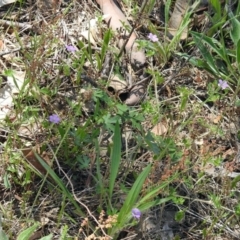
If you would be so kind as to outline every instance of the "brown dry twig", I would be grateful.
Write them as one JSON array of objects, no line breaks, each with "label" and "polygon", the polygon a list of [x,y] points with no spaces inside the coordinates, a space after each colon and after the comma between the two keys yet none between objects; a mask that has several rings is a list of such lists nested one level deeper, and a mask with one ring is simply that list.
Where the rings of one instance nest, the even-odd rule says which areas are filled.
[{"label": "brown dry twig", "polygon": [[22,23],[14,21],[11,21],[0,19],[0,25],[5,25],[9,26],[16,27],[24,28],[25,30],[28,29],[32,29],[33,26],[30,24],[26,23]]}]

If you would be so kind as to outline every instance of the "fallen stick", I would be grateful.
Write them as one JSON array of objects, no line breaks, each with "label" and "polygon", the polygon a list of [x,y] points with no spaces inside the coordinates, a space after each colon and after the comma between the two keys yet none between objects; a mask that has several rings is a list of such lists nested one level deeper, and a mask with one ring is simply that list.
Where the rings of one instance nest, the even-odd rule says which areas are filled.
[{"label": "fallen stick", "polygon": [[27,23],[22,23],[14,21],[11,21],[0,19],[0,24],[3,25],[16,27],[23,28],[26,30],[27,29],[32,29],[33,26]]}]

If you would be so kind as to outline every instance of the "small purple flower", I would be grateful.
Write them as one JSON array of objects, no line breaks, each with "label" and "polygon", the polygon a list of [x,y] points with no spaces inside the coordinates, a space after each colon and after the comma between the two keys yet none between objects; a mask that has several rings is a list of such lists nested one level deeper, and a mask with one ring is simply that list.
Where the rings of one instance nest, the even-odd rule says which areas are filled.
[{"label": "small purple flower", "polygon": [[57,114],[53,114],[49,116],[49,121],[52,123],[58,124],[61,120],[59,116]]},{"label": "small purple flower", "polygon": [[149,38],[147,39],[149,39],[153,42],[157,42],[159,40],[157,36],[155,34],[149,33],[147,37]]},{"label": "small purple flower", "polygon": [[139,220],[141,216],[141,211],[137,208],[133,208],[132,211],[132,215],[135,219]]},{"label": "small purple flower", "polygon": [[73,53],[78,50],[77,49],[75,46],[71,45],[66,45],[67,52],[68,51]]},{"label": "small purple flower", "polygon": [[225,81],[221,79],[219,79],[218,84],[219,87],[224,90],[225,89],[229,87],[228,83]]}]

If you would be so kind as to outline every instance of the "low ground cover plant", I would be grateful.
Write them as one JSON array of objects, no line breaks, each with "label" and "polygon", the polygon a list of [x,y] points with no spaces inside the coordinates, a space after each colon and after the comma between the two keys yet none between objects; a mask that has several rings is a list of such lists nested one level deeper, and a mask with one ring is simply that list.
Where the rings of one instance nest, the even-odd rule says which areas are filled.
[{"label": "low ground cover plant", "polygon": [[129,0],[115,1],[39,1],[35,3],[24,1],[11,1],[0,4],[1,23],[0,53],[1,57],[0,96],[0,239],[34,240],[63,239],[240,239],[239,224],[240,208],[239,201],[239,129],[240,29],[240,1],[225,1],[215,0],[190,2],[181,0],[173,1],[152,0],[148,1]]}]

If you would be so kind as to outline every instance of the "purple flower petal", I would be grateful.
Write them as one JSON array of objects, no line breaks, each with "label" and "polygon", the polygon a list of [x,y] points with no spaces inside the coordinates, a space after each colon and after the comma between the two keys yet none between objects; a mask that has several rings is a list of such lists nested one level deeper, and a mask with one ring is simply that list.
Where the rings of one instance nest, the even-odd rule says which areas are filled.
[{"label": "purple flower petal", "polygon": [[67,51],[72,52],[72,53],[78,50],[77,49],[75,46],[71,45],[66,45],[66,47]]},{"label": "purple flower petal", "polygon": [[135,219],[139,220],[141,216],[141,211],[137,208],[133,208],[132,211],[132,215]]},{"label": "purple flower petal", "polygon": [[150,33],[148,35],[148,39],[149,39],[153,42],[157,42],[158,41],[158,37],[154,34]]},{"label": "purple flower petal", "polygon": [[59,116],[57,114],[53,114],[49,116],[49,121],[52,123],[58,124],[61,120]]},{"label": "purple flower petal", "polygon": [[228,83],[225,81],[221,79],[219,79],[218,84],[219,87],[224,90],[225,89],[229,87]]}]

